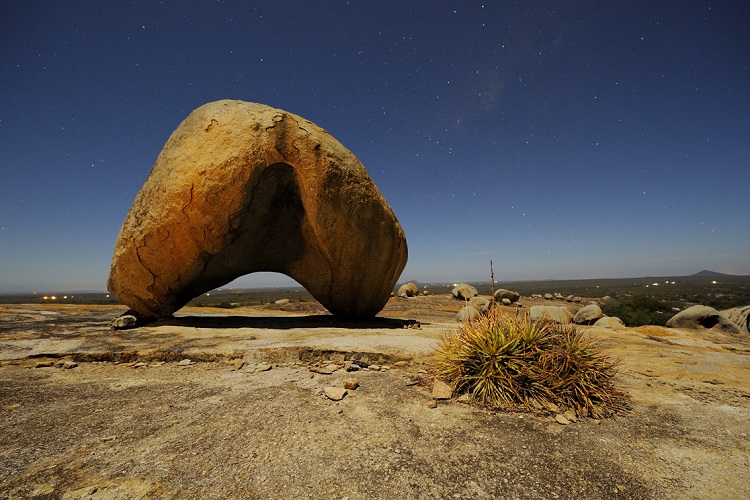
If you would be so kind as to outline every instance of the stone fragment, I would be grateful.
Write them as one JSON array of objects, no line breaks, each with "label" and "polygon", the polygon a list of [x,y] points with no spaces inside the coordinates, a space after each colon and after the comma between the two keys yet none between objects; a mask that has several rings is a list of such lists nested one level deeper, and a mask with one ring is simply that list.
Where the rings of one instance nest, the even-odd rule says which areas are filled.
[{"label": "stone fragment", "polygon": [[572,410],[567,410],[561,415],[570,422],[573,423],[577,422],[577,417],[576,413]]},{"label": "stone fragment", "polygon": [[263,364],[258,365],[255,370],[257,372],[263,372],[268,371],[272,369],[272,365],[267,363],[263,363]]},{"label": "stone fragment", "polygon": [[286,298],[281,299],[277,300],[275,302],[276,305],[285,305],[290,303],[290,299]]},{"label": "stone fragment", "polygon": [[179,366],[188,366],[192,364],[192,360],[187,358],[181,360],[176,364]]},{"label": "stone fragment", "polygon": [[136,327],[137,323],[137,317],[131,314],[125,314],[115,318],[111,322],[111,328],[114,330],[128,329]]},{"label": "stone fragment", "polygon": [[338,370],[339,366],[334,364],[329,364],[322,367],[311,367],[308,369],[312,372],[320,374],[329,375],[333,373]]},{"label": "stone fragment", "polygon": [[73,361],[64,361],[62,364],[62,368],[65,369],[72,369],[78,367],[78,363]]},{"label": "stone fragment", "polygon": [[359,380],[354,377],[350,377],[343,380],[343,387],[348,390],[353,390],[357,389],[359,385]]},{"label": "stone fragment", "polygon": [[36,363],[35,368],[39,368],[52,367],[54,366],[54,362],[52,361],[42,361]]},{"label": "stone fragment", "polygon": [[322,128],[296,115],[266,105],[222,99],[194,110],[177,128],[166,143],[123,224],[116,243],[108,283],[109,289],[123,302],[144,318],[168,317],[193,298],[252,272],[276,272],[288,275],[305,287],[332,314],[344,317],[371,317],[383,308],[407,260],[407,241],[396,217],[357,158]]},{"label": "stone fragment", "polygon": [[450,399],[453,394],[453,388],[446,383],[440,380],[435,380],[433,387],[432,394],[433,399]]},{"label": "stone fragment", "polygon": [[560,414],[557,414],[555,418],[558,423],[564,425],[568,425],[571,423],[564,415]]},{"label": "stone fragment", "polygon": [[344,368],[346,372],[358,371],[361,369],[360,365],[354,362],[350,361],[346,361],[344,364]]},{"label": "stone fragment", "polygon": [[373,365],[369,365],[369,369],[373,371],[379,371],[381,370],[381,366],[377,364],[371,364]]},{"label": "stone fragment", "polygon": [[239,371],[240,370],[246,365],[246,361],[242,359],[235,361],[234,364],[233,368],[235,371]]},{"label": "stone fragment", "polygon": [[342,387],[337,387],[326,386],[324,389],[324,393],[329,400],[338,401],[342,400],[347,393],[346,389]]},{"label": "stone fragment", "polygon": [[433,409],[437,408],[438,405],[436,400],[434,399],[430,399],[432,400],[428,401],[427,406],[428,408]]}]

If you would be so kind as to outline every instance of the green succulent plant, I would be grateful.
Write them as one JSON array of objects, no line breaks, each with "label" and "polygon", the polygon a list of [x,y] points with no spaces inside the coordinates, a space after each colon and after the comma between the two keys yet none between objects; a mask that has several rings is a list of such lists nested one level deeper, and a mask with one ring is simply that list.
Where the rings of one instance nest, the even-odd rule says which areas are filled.
[{"label": "green succulent plant", "polygon": [[617,363],[604,355],[595,341],[573,325],[561,325],[542,320],[533,321],[526,315],[511,317],[505,316],[497,309],[492,309],[488,314],[465,324],[456,332],[445,336],[439,344],[435,354],[436,376],[454,387],[456,393],[468,393],[472,401],[485,406],[513,410],[525,409],[530,410],[555,407],[573,410],[580,416],[600,418],[627,409],[627,396],[613,384]]}]

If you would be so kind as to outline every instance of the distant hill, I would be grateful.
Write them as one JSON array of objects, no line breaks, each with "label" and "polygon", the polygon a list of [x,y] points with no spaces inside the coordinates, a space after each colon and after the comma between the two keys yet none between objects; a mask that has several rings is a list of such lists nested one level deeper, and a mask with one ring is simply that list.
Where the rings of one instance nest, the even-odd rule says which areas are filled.
[{"label": "distant hill", "polygon": [[702,278],[719,278],[738,277],[738,275],[726,274],[708,270],[703,270],[699,272],[689,276],[689,277]]}]

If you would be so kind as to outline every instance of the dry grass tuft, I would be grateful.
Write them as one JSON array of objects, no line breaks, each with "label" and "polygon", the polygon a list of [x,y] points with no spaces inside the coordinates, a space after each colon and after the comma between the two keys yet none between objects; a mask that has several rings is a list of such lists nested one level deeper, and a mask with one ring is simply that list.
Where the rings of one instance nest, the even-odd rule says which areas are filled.
[{"label": "dry grass tuft", "polygon": [[603,355],[596,343],[573,325],[561,325],[543,321],[532,321],[527,316],[507,317],[494,308],[487,315],[463,325],[458,332],[443,339],[436,352],[436,364],[437,376],[454,387],[458,393],[469,393],[473,401],[489,407],[511,410],[548,408],[554,404],[561,408],[574,410],[579,416],[599,418],[627,409],[627,396],[613,384],[617,363]]}]

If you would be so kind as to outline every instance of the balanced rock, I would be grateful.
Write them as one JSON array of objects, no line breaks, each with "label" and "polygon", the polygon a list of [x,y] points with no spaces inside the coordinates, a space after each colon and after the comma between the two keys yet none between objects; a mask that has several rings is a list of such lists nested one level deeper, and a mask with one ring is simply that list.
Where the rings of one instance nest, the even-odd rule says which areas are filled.
[{"label": "balanced rock", "polygon": [[369,317],[382,310],[407,260],[407,245],[401,225],[358,159],[326,131],[299,116],[261,104],[224,100],[205,104],[191,113],[170,136],[129,212],[116,242],[108,286],[120,301],[144,317],[167,317],[197,296],[246,274],[262,271],[284,273],[297,281],[333,314],[348,317]]},{"label": "balanced rock", "polygon": [[740,329],[737,325],[727,318],[723,316],[715,309],[711,307],[702,305],[694,305],[678,313],[667,321],[666,326],[671,327],[697,329],[711,329],[728,333],[740,333]]},{"label": "balanced rock", "polygon": [[476,288],[468,284],[462,283],[453,288],[452,293],[453,297],[459,300],[468,300],[475,296],[477,296],[478,292]]},{"label": "balanced rock", "polygon": [[409,282],[399,287],[397,295],[400,297],[413,297],[419,295],[419,288],[413,283]]}]

